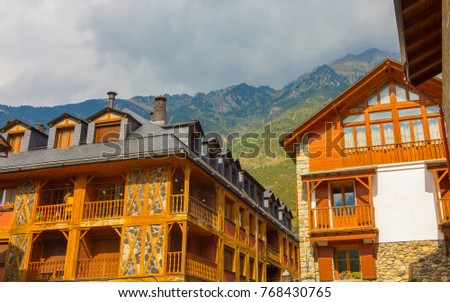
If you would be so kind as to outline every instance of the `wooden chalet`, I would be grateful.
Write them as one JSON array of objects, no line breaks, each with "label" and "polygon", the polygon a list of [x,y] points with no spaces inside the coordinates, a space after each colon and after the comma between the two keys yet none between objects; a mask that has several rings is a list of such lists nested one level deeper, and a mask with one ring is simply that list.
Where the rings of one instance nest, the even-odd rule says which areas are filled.
[{"label": "wooden chalet", "polygon": [[115,93],[110,93],[109,106],[84,120],[65,113],[50,122],[48,135],[17,120],[11,122],[1,129],[3,138],[12,148],[7,157],[0,159],[0,195],[3,206],[0,210],[0,278],[4,281],[93,281],[108,280],[131,281],[280,281],[282,274],[296,280],[299,274],[299,248],[297,236],[291,230],[292,213],[273,194],[266,199],[266,189],[239,166],[239,161],[235,159],[213,139],[206,140],[199,121],[177,124],[166,124],[165,97],[156,98],[155,110],[151,122],[130,111],[113,109]]},{"label": "wooden chalet", "polygon": [[[438,230],[448,226],[450,215],[450,185],[447,177],[444,127],[441,121],[440,110],[442,95],[442,82],[438,79],[432,78],[416,87],[405,82],[402,64],[387,59],[279,141],[297,165],[298,216],[300,221],[301,279],[312,281],[327,281],[347,279],[380,280],[384,281],[423,280],[428,279],[412,270],[416,263],[408,262],[397,264],[406,272],[399,277],[391,275],[395,267],[388,268],[382,260],[391,259],[389,253],[401,249],[414,251],[416,242],[440,246],[444,235]],[[418,263],[417,255],[412,258]]]}]

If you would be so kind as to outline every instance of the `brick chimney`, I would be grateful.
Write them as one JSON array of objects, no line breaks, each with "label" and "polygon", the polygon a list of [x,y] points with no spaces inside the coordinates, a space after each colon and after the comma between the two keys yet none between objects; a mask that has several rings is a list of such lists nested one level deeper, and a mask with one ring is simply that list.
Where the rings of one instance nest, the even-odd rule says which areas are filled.
[{"label": "brick chimney", "polygon": [[109,108],[113,108],[114,106],[115,96],[116,98],[117,94],[116,92],[108,92],[107,94],[109,98],[108,106]]},{"label": "brick chimney", "polygon": [[166,97],[162,96],[158,96],[156,97],[155,98],[155,102],[154,107],[151,118],[151,121],[159,125],[163,125],[166,124],[166,101],[167,101]]}]

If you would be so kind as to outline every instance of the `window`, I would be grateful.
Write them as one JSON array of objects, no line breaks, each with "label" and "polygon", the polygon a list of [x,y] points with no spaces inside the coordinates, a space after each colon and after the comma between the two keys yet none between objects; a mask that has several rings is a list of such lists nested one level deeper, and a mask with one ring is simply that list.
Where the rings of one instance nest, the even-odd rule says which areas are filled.
[{"label": "window", "polygon": [[[356,126],[352,127],[345,127],[344,130],[344,138],[345,148],[365,147],[367,144],[365,126]],[[355,147],[355,143],[356,141],[356,145]]]},{"label": "window", "polygon": [[359,251],[357,247],[339,247],[334,250],[335,258],[335,269],[338,274],[344,272],[360,272],[360,268]]},{"label": "window", "polygon": [[371,93],[368,97],[368,106],[372,106],[380,104],[389,104],[390,102],[390,98],[389,85],[385,84],[382,86],[377,90]]},{"label": "window", "polygon": [[252,258],[250,258],[249,261],[249,273],[250,277],[249,275],[251,281],[255,281],[256,280],[255,276],[256,278],[255,270],[256,266],[255,268],[255,260]]},{"label": "window", "polygon": [[56,148],[64,148],[71,147],[73,144],[74,127],[68,127],[66,128],[61,128],[57,129],[56,144]]},{"label": "window", "polygon": [[422,115],[421,108],[415,107],[417,108],[399,109],[398,112],[399,117],[419,116],[421,116]]},{"label": "window", "polygon": [[227,199],[225,202],[225,218],[230,221],[233,222],[234,222],[234,202],[232,201]]},{"label": "window", "polygon": [[240,253],[239,258],[240,262],[239,260],[240,266],[239,264],[240,272],[240,276],[246,276],[245,258],[246,258],[244,254]]},{"label": "window", "polygon": [[423,124],[422,120],[420,119],[414,119],[416,120],[401,121],[400,124],[401,139],[402,143],[404,143],[416,141],[424,141],[425,139]]},{"label": "window", "polygon": [[355,197],[353,185],[354,184],[348,183],[344,184],[336,184],[332,185],[332,197],[333,205],[334,207],[347,206],[354,206],[355,204]]},{"label": "window", "polygon": [[370,120],[374,121],[375,120],[390,119],[392,118],[392,114],[391,111],[381,111],[379,112],[374,112],[369,114],[369,116]]},{"label": "window", "polygon": [[20,152],[21,150],[21,146],[24,134],[25,133],[17,133],[13,134],[10,134],[9,137],[9,144],[11,147],[12,148],[10,152],[12,154],[16,154]]},{"label": "window", "polygon": [[15,201],[16,193],[16,188],[6,188],[4,189],[0,189],[0,198],[1,198],[0,202],[0,206],[3,207],[13,206]]},{"label": "window", "polygon": [[238,218],[239,222],[238,220],[239,226],[240,228],[244,228],[245,226],[245,210],[243,208],[239,208],[239,214]]},{"label": "window", "polygon": [[393,124],[391,123],[384,123],[380,124],[374,124],[370,125],[371,136],[372,142],[372,146],[394,144],[394,139]]},{"label": "window", "polygon": [[256,227],[255,222],[256,224],[255,216],[251,214],[249,214],[249,226],[250,234],[253,234],[254,235],[256,231]]},{"label": "window", "polygon": [[224,270],[229,272],[233,272],[234,264],[234,249],[231,248],[227,246],[225,246],[224,249]]},{"label": "window", "polygon": [[439,118],[429,118],[428,121],[429,130],[430,134],[430,139],[432,140],[436,140],[441,139],[439,125]]},{"label": "window", "polygon": [[343,120],[343,124],[353,123],[358,122],[364,122],[364,114],[359,114],[357,115],[352,115],[346,116]]},{"label": "window", "polygon": [[429,106],[426,108],[427,114],[428,115],[435,114],[439,114],[439,108],[436,106]]},{"label": "window", "polygon": [[68,196],[73,196],[74,191],[74,187],[67,187],[63,188],[54,188],[43,190],[41,192],[41,197],[40,202],[39,200],[40,205],[47,205],[62,204],[66,203],[66,200]]},{"label": "window", "polygon": [[124,183],[120,182],[119,183],[115,183],[103,184],[99,186],[97,200],[100,201],[119,200],[124,198]]},{"label": "window", "polygon": [[407,101],[407,99],[405,87],[404,85],[397,82],[395,84],[395,88],[397,100],[397,102],[403,102]]},{"label": "window", "polygon": [[110,141],[119,140],[120,136],[120,122],[114,122],[110,123],[106,123],[98,124],[96,125],[95,142],[106,142]]}]

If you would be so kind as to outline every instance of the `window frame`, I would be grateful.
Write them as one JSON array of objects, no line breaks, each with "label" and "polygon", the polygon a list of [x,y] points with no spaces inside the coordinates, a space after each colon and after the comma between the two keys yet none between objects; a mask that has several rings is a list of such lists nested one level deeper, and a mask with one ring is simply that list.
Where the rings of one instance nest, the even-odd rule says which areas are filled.
[{"label": "window frame", "polygon": [[[94,142],[96,143],[107,142],[116,141],[120,140],[121,120],[117,120],[119,121],[112,121],[97,123],[95,125]],[[119,131],[109,131],[104,133],[101,137],[99,136],[101,132],[98,131],[103,129],[106,128],[110,128]]]},{"label": "window frame", "polygon": [[20,153],[22,148],[21,147],[23,140],[24,136],[24,132],[20,131],[22,132],[12,132],[8,133],[8,142],[11,147],[11,149],[9,152],[9,154],[15,154]]},{"label": "window frame", "polygon": [[[57,128],[56,133],[55,148],[67,148],[73,146],[74,140],[74,138],[75,126],[67,126],[63,127]],[[63,139],[66,134],[65,141],[63,144],[62,137]]]},{"label": "window frame", "polygon": [[[343,271],[339,271],[338,255],[338,251],[345,251],[346,253],[346,270],[344,271],[350,272],[361,272],[362,267],[361,262],[361,254],[359,246],[355,245],[350,245],[346,246],[338,246],[333,248],[333,252],[334,270],[337,275],[343,272]],[[358,260],[358,266],[359,270],[357,271],[352,271],[351,268],[351,262],[352,258],[350,258],[350,251],[354,251],[356,250],[358,254],[357,258]]]}]

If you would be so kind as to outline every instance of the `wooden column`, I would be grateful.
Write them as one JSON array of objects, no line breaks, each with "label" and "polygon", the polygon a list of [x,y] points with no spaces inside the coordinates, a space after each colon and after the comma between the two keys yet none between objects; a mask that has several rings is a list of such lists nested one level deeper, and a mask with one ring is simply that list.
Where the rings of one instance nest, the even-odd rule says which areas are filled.
[{"label": "wooden column", "polygon": [[190,191],[189,193],[190,181],[190,176],[191,168],[190,164],[186,164],[186,165],[183,169],[185,175],[184,176],[184,189],[183,187],[184,193],[184,211],[188,212],[189,202],[189,197]]},{"label": "wooden column", "polygon": [[76,228],[71,230],[67,235],[67,246],[65,262],[64,271],[64,280],[75,280],[76,276],[76,272],[78,256],[79,243],[80,233],[80,229]]},{"label": "wooden column", "polygon": [[[442,80],[442,101],[445,121],[447,130],[450,130],[450,65],[450,5],[450,0],[443,0],[442,3]],[[450,135],[447,135],[448,146],[450,146]]]},{"label": "wooden column", "polygon": [[186,220],[183,224],[182,229],[182,257],[181,268],[181,272],[184,276],[186,274],[187,254],[187,249],[188,223]]}]

